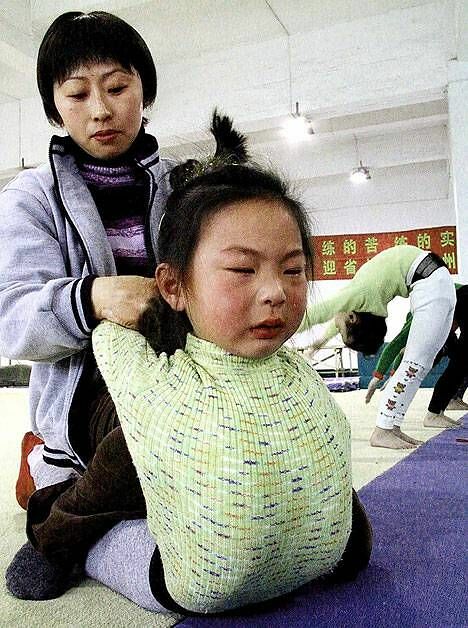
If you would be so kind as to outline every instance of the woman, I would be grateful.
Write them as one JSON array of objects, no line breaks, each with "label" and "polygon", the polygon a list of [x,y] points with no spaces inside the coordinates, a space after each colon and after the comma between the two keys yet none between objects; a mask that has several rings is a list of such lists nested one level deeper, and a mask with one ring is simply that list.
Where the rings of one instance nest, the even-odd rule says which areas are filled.
[{"label": "woman", "polygon": [[91,352],[91,332],[103,317],[133,328],[155,291],[154,270],[157,257],[157,226],[168,191],[167,162],[159,159],[157,140],[144,132],[143,110],[151,106],[156,96],[156,72],[151,55],[141,36],[126,22],[108,13],[97,11],[88,14],[73,11],[59,16],[48,29],[41,44],[37,62],[37,81],[47,119],[69,133],[66,137],[51,137],[49,164],[20,173],[0,194],[0,219],[2,243],[0,254],[0,355],[33,361],[30,385],[31,431],[23,443],[21,472],[17,487],[18,502],[25,508],[32,490],[58,482],[82,472],[101,438],[118,423],[112,405],[101,403],[105,389]]}]

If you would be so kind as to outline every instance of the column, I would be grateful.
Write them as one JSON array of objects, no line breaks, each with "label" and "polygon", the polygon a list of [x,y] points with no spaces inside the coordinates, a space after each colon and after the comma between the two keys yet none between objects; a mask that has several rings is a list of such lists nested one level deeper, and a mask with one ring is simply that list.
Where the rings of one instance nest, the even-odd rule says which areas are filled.
[{"label": "column", "polygon": [[468,283],[468,61],[450,61],[448,69],[448,97],[451,165],[454,203],[456,215],[457,238],[458,274],[460,283]]}]

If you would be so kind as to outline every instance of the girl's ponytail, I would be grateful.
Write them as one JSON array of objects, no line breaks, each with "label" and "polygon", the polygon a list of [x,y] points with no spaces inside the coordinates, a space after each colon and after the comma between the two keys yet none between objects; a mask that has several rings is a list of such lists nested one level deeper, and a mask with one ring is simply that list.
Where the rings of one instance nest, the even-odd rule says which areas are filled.
[{"label": "girl's ponytail", "polygon": [[164,299],[160,298],[154,298],[140,317],[138,324],[138,328],[140,332],[147,340],[149,344],[157,354],[164,352],[171,356],[178,348],[183,348],[185,345],[187,334],[193,330],[185,313],[174,311]]}]

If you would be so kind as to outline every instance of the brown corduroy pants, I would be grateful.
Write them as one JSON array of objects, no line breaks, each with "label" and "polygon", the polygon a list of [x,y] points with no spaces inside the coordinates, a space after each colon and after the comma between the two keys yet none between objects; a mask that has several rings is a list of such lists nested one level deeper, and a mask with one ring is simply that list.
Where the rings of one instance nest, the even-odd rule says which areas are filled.
[{"label": "brown corduroy pants", "polygon": [[84,562],[88,552],[95,542],[121,520],[146,518],[146,506],[140,484],[123,435],[122,428],[118,427],[105,436],[98,446],[95,454],[83,475],[76,479],[72,479],[36,491],[29,500],[27,511],[27,535],[32,544],[52,563],[64,567]]}]

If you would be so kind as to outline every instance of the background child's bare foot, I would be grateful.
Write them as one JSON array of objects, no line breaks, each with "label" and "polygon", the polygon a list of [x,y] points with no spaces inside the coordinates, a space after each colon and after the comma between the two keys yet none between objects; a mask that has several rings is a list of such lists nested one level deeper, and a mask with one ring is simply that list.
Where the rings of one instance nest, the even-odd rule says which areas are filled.
[{"label": "background child's bare foot", "polygon": [[416,447],[416,445],[400,438],[396,435],[392,429],[384,429],[379,427],[375,427],[370,439],[371,446],[376,447],[381,447],[393,449],[412,449]]},{"label": "background child's bare foot", "polygon": [[447,428],[451,428],[460,426],[462,424],[458,421],[450,418],[444,414],[436,414],[431,412],[427,412],[423,423],[425,427]]},{"label": "background child's bare foot", "polygon": [[412,444],[416,446],[422,445],[424,441],[418,440],[411,437],[405,433],[402,432],[400,427],[394,425],[393,429],[393,433],[398,436],[398,438]]}]

